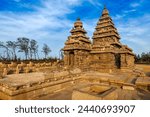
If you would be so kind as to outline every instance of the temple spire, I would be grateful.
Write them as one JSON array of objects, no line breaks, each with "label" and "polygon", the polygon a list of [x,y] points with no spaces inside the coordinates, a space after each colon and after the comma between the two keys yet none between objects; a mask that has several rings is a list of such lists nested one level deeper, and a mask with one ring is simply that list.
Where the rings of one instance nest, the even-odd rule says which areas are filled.
[{"label": "temple spire", "polygon": [[79,18],[78,16],[77,21],[80,21],[80,17]]},{"label": "temple spire", "polygon": [[68,36],[67,42],[66,40],[65,45],[63,49],[63,50],[65,54],[64,57],[65,61],[64,64],[68,66],[79,66],[83,64],[85,63],[83,62],[87,59],[87,55],[88,53],[91,49],[91,42],[87,36],[86,33],[87,35],[87,33],[83,27],[83,24],[81,20],[79,19],[81,18],[77,18],[71,31],[70,32],[71,34],[72,35]]},{"label": "temple spire", "polygon": [[104,9],[108,9],[106,7],[106,4],[104,4]]},{"label": "temple spire", "polygon": [[107,10],[106,5],[104,5],[104,8],[102,12],[102,15],[108,15],[109,13],[108,8]]},{"label": "temple spire", "polygon": [[76,41],[80,42],[78,41],[83,42],[90,43],[89,37],[86,36],[87,32],[84,30],[82,20],[81,22],[80,18],[76,18],[78,19],[76,20],[72,29],[70,32],[72,34],[68,37],[68,41],[65,43],[71,43],[69,42],[74,43],[78,42]]},{"label": "temple spire", "polygon": [[83,26],[83,24],[80,19],[81,18],[77,18],[76,22],[74,24],[74,28],[82,28]]},{"label": "temple spire", "polygon": [[102,14],[99,20],[95,29],[96,29],[93,35],[93,50],[96,46],[96,48],[99,48],[99,51],[103,46],[107,46],[111,48],[112,44],[119,44],[120,46],[119,38],[120,40],[120,37],[110,16],[109,17],[109,12],[107,8],[106,7],[105,5],[104,8],[102,12]]}]

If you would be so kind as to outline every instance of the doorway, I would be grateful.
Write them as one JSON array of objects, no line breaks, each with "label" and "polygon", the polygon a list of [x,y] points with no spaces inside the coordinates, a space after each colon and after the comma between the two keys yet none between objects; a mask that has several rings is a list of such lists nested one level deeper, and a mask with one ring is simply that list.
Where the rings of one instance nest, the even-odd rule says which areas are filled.
[{"label": "doorway", "polygon": [[69,66],[73,66],[74,64],[74,52],[70,52],[69,55]]},{"label": "doorway", "polygon": [[115,64],[118,69],[120,69],[121,65],[121,58],[120,54],[115,54]]}]

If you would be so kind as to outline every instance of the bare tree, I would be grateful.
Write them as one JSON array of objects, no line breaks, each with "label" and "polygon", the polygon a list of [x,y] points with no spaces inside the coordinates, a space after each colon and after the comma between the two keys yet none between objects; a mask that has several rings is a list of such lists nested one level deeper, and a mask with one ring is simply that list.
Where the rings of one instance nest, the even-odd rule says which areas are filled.
[{"label": "bare tree", "polygon": [[34,54],[34,56],[35,60],[37,56],[35,56],[39,54],[37,54],[38,52],[38,47],[37,42],[38,41],[32,40],[30,42],[30,56],[31,60]]},{"label": "bare tree", "polygon": [[[0,40],[0,47],[6,49],[4,52],[4,57],[0,57],[7,60],[10,60],[10,55],[8,47],[2,42]],[[6,52],[6,56],[5,58],[5,54]]]},{"label": "bare tree", "polygon": [[51,50],[47,44],[44,44],[42,50],[43,54],[44,52],[45,58],[46,59],[48,55],[51,51]]},{"label": "bare tree", "polygon": [[22,37],[23,38],[19,38],[17,39],[17,43],[19,50],[19,52],[24,52],[26,60],[29,58],[29,44],[30,40],[28,38]]},{"label": "bare tree", "polygon": [[63,50],[62,48],[59,52],[59,58],[60,60],[64,58],[64,55]]},{"label": "bare tree", "polygon": [[10,48],[12,50],[12,54],[13,58],[11,59],[16,60],[17,58],[16,50],[17,46],[17,43],[14,41],[7,41],[6,44],[7,48]]}]

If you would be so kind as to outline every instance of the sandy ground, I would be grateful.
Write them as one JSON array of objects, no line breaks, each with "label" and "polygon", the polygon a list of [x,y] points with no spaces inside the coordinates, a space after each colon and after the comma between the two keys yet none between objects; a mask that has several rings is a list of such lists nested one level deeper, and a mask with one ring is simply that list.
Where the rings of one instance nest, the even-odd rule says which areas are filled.
[{"label": "sandy ground", "polygon": [[142,68],[141,69],[145,71],[143,72],[150,72],[150,65],[144,64],[136,64],[137,69],[138,68]]},{"label": "sandy ground", "polygon": [[144,71],[147,76],[150,76],[150,65],[146,64],[136,64],[135,68],[136,66],[136,68],[141,70]]}]

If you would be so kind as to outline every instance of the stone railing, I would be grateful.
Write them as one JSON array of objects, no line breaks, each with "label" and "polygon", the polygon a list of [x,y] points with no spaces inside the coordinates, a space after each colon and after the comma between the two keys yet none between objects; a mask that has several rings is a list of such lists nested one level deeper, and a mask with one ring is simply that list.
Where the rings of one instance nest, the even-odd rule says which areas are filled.
[{"label": "stone railing", "polygon": [[51,63],[53,62],[45,63],[47,62],[39,63],[35,63],[31,62],[27,63],[22,62],[18,64],[19,63],[11,62],[10,64],[6,64],[1,62],[0,65],[0,78],[2,78],[9,74],[13,74],[26,73],[34,72],[39,71],[39,69],[47,67],[51,67],[56,65],[57,62]]}]

